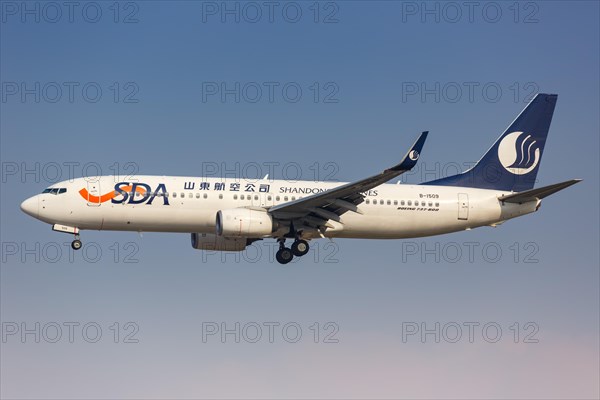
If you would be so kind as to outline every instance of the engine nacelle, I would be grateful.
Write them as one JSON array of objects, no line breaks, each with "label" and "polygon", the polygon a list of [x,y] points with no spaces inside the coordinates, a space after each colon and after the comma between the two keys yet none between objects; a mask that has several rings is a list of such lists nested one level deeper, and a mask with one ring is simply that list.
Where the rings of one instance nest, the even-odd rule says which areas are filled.
[{"label": "engine nacelle", "polygon": [[270,235],[276,229],[276,225],[271,215],[264,211],[245,208],[218,210],[216,217],[216,232],[218,236],[231,237],[242,237],[259,238]]},{"label": "engine nacelle", "polygon": [[248,239],[244,238],[230,238],[218,236],[213,234],[197,233],[191,233],[191,243],[193,248],[199,250],[228,251],[244,251],[248,244]]}]

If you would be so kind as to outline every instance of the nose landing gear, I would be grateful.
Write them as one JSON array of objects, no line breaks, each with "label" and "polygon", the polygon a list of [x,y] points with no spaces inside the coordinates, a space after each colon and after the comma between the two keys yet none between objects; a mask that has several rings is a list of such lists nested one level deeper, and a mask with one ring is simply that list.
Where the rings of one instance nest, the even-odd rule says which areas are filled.
[{"label": "nose landing gear", "polygon": [[79,234],[75,235],[75,239],[72,241],[71,246],[73,250],[77,250],[81,249],[82,245],[82,243],[80,239],[79,238]]},{"label": "nose landing gear", "polygon": [[82,243],[79,235],[80,229],[76,227],[58,224],[54,224],[52,227],[52,230],[55,231],[74,235],[74,239],[71,244],[72,250],[78,250],[82,248]]}]

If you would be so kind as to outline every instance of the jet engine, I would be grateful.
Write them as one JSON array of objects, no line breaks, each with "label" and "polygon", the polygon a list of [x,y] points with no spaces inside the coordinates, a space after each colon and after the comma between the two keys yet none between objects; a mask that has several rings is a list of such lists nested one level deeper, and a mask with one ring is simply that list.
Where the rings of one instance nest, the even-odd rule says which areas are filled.
[{"label": "jet engine", "polygon": [[231,238],[218,236],[214,234],[198,233],[191,233],[191,243],[193,248],[199,250],[228,251],[242,251],[250,244],[248,239],[244,238]]},{"label": "jet engine", "polygon": [[247,237],[256,238],[268,236],[277,229],[277,225],[270,214],[265,211],[245,208],[237,208],[233,209],[227,209],[218,211],[216,217],[216,234],[220,237]]}]

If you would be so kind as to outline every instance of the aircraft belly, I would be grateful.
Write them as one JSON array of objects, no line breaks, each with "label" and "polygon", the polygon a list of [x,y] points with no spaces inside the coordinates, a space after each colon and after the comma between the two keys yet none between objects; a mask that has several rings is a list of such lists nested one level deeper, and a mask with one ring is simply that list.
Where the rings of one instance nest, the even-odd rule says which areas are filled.
[{"label": "aircraft belly", "polygon": [[[215,213],[205,209],[198,209],[151,207],[143,205],[136,206],[126,205],[115,205],[110,207],[110,211],[103,213],[101,222],[97,218],[92,222],[93,227],[86,228],[82,226],[83,229],[94,229],[127,231],[182,232],[188,233],[193,232],[213,232],[215,228]],[[98,227],[100,222],[101,227]]]},{"label": "aircraft belly", "polygon": [[332,233],[335,237],[356,238],[407,238],[419,236],[427,236],[452,232],[464,229],[465,224],[457,220],[455,214],[439,210],[437,211],[398,211],[392,215],[389,213],[371,213],[363,215],[354,214],[350,215],[345,214],[342,220],[345,228],[341,231]]}]

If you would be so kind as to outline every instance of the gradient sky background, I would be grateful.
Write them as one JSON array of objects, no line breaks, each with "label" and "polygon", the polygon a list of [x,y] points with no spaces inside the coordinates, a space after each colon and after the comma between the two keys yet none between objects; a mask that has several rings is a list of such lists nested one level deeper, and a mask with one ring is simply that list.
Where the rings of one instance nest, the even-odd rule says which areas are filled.
[{"label": "gradient sky background", "polygon": [[[412,10],[421,2],[341,2],[319,5],[319,23],[314,22],[314,2],[294,2],[303,12],[297,24],[284,20],[281,2],[270,24],[265,13],[256,24],[202,13],[218,3],[150,1],[121,4],[116,24],[113,2],[97,2],[103,14],[96,24],[83,19],[81,2],[70,23],[64,7],[61,20],[51,23],[55,11],[35,2],[42,15],[39,23],[11,7],[22,4],[3,1],[0,42],[2,95],[0,119],[2,174],[1,199],[1,319],[5,331],[10,323],[97,323],[104,331],[98,343],[87,343],[76,328],[74,343],[68,343],[66,327],[58,343],[9,335],[0,347],[0,395],[4,398],[373,398],[599,398],[599,96],[599,2],[521,2],[515,15],[514,2],[479,3],[470,22],[466,8],[455,23],[453,11],[433,2],[426,6],[440,8],[441,19]],[[122,174],[128,161],[136,165],[140,174],[201,175],[204,163],[299,163],[305,179],[313,179],[315,162],[321,178],[331,171],[339,181],[358,179],[395,163],[422,129],[431,132],[419,164],[433,171],[426,178],[435,179],[442,167],[476,161],[524,106],[530,93],[536,90],[560,94],[538,178],[540,186],[578,177],[585,181],[545,200],[540,212],[490,228],[432,238],[401,241],[338,240],[317,242],[313,254],[284,267],[274,262],[270,243],[257,245],[261,253],[239,258],[193,251],[187,234],[83,232],[82,239],[91,249],[87,260],[63,247],[71,238],[20,212],[19,203],[54,182],[49,176],[58,162],[63,180],[69,177],[64,163],[76,162],[75,176],[81,176],[84,163],[95,162],[109,175],[116,162]],[[265,95],[256,103],[212,96],[202,101],[205,82],[279,82],[295,82],[304,90],[300,102],[286,102],[279,89],[270,103]],[[276,328],[274,343],[268,343],[266,327],[258,344],[213,336],[202,342],[202,325],[206,323],[298,323],[304,332],[298,343],[287,343]],[[458,343],[413,336],[402,342],[405,322],[436,324],[478,322],[474,342],[469,343],[466,327]],[[316,82],[338,88],[334,103],[315,102],[310,87]],[[11,88],[24,82],[30,89],[37,82],[48,90],[36,103],[33,95],[9,95]],[[67,94],[52,104],[52,83],[78,82],[72,103]],[[406,95],[406,88],[415,84],[434,88],[437,82],[448,90],[436,96]],[[480,327],[492,321],[504,330],[497,344],[483,340]],[[102,96],[96,103],[85,100],[80,89],[91,81],[102,87]],[[124,323],[136,323],[138,343],[123,343]],[[326,322],[336,323],[338,343],[323,343]],[[538,326],[537,343],[523,343],[528,321]],[[453,86],[477,85],[471,100],[466,91],[454,101]],[[138,88],[136,104],[122,101],[131,88]],[[120,343],[114,343],[110,325],[120,322]],[[516,344],[509,326],[519,322],[521,336]],[[310,325],[320,323],[319,343],[314,343]],[[422,181],[422,169],[406,177],[411,184]],[[37,169],[41,176],[19,174],[23,168]],[[337,23],[323,23],[324,17],[333,12]],[[124,16],[133,12],[136,23],[123,23]],[[120,85],[120,99],[113,100],[115,81]],[[476,246],[472,260],[467,251],[471,242]],[[493,23],[495,9],[500,6],[501,16]],[[495,102],[494,86],[503,90]],[[275,168],[275,178],[282,178],[282,168]],[[133,263],[124,262],[133,248]]]}]

